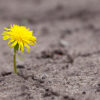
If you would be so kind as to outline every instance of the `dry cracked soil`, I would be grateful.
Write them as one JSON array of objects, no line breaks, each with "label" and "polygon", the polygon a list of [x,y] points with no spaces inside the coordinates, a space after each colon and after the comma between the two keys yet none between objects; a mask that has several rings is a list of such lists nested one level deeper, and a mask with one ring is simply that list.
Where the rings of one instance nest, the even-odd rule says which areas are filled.
[{"label": "dry cracked soil", "polygon": [[4,27],[8,27],[10,24],[14,24],[25,25],[29,27],[35,31],[35,35],[37,38],[37,44],[33,47],[31,49],[29,54],[25,52],[25,53],[21,55],[25,57],[23,61],[17,59],[18,75],[13,73],[13,51],[8,47],[7,42],[2,40],[2,36],[0,36],[0,100],[100,100],[100,5],[100,0],[0,0],[0,33],[2,33]]}]

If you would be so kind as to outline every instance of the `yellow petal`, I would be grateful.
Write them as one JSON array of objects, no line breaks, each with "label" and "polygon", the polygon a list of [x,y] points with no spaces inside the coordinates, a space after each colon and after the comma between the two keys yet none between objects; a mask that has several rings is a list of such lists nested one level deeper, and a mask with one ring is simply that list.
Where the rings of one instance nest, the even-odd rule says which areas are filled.
[{"label": "yellow petal", "polygon": [[17,41],[14,41],[16,42],[12,43],[10,47],[12,48],[13,47],[17,44]]},{"label": "yellow petal", "polygon": [[7,34],[6,36],[3,36],[3,40],[6,40],[10,38]]},{"label": "yellow petal", "polygon": [[32,42],[29,44],[34,46],[35,44],[36,43]]},{"label": "yellow petal", "polygon": [[33,36],[32,39],[33,42],[36,41],[37,38]]},{"label": "yellow petal", "polygon": [[9,40],[8,45],[11,45],[9,44],[15,41],[13,40]]},{"label": "yellow petal", "polygon": [[4,29],[8,31],[11,29],[5,28]]},{"label": "yellow petal", "polygon": [[28,53],[30,48],[29,45],[25,43],[24,45],[27,49],[27,51]]}]

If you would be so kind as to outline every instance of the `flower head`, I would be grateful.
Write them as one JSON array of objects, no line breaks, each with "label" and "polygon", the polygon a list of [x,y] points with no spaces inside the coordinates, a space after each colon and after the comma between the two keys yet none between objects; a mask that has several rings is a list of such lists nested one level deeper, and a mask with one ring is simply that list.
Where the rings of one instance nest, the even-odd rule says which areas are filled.
[{"label": "flower head", "polygon": [[32,31],[28,28],[27,28],[24,26],[15,25],[11,25],[10,28],[3,28],[6,30],[2,33],[3,37],[3,41],[4,40],[10,39],[8,43],[8,46],[9,44],[11,48],[16,46],[17,45],[18,45],[18,49],[22,52],[24,51],[24,47],[26,47],[28,52],[29,52],[30,46],[31,45],[33,45],[34,46],[36,42],[36,38],[37,37],[33,36],[33,31]]}]

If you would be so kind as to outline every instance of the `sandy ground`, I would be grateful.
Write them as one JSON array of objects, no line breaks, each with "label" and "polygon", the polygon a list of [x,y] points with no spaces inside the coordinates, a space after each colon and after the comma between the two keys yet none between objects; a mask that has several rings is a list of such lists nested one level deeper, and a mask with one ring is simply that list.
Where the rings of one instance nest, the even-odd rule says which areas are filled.
[{"label": "sandy ground", "polygon": [[25,25],[36,31],[35,32],[35,36],[37,36],[37,45],[31,49],[29,54],[25,52],[22,56],[24,55],[24,61],[17,60],[17,65],[19,73],[18,75],[13,73],[13,51],[8,47],[7,42],[2,40],[2,36],[0,36],[0,100],[100,100],[100,12],[100,0],[0,0],[0,33],[2,33],[4,27],[8,27],[10,24],[14,24]]}]

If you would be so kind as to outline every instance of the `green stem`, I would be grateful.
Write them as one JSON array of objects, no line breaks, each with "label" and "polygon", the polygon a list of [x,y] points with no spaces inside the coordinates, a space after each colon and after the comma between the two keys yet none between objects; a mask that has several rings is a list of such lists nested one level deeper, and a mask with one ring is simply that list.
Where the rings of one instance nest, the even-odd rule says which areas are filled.
[{"label": "green stem", "polygon": [[14,52],[13,59],[14,69],[14,71],[17,75],[17,71],[16,62],[16,48],[14,48]]}]

